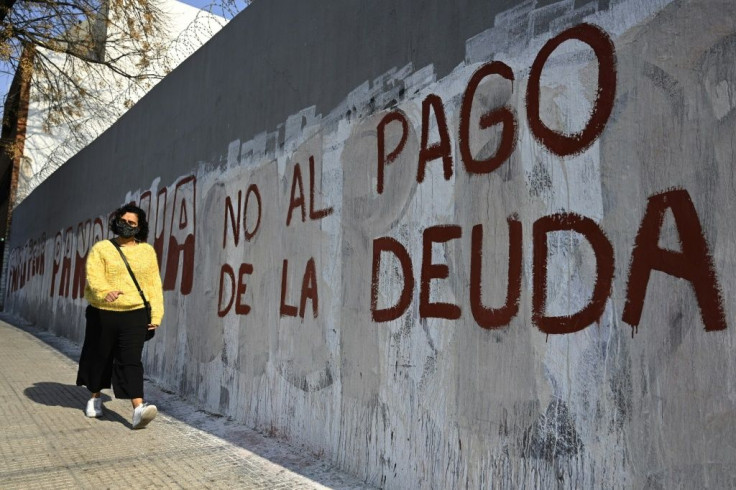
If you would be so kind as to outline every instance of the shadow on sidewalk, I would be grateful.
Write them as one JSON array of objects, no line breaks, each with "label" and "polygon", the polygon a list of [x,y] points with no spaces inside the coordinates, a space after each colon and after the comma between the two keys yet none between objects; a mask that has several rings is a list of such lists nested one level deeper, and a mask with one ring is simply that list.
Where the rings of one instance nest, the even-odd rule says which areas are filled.
[{"label": "shadow on sidewalk", "polygon": [[[304,448],[292,446],[288,442],[257,431],[221,415],[194,408],[189,401],[156,385],[152,380],[145,377],[146,389],[152,396],[161,413],[180,421],[190,426],[218,437],[236,446],[243,448],[291,471],[329,488],[352,489],[376,489],[373,486],[366,484],[334,467],[330,461],[323,459],[321,454],[310,452],[305,459]],[[24,390],[25,395],[36,403],[77,409],[83,412],[89,393],[86,388],[54,382],[39,382]],[[33,336],[76,364],[81,351],[81,346],[70,340],[50,333],[10,315],[0,312],[0,319]],[[105,410],[102,420],[106,420],[121,423],[130,428],[130,422],[111,410]],[[103,393],[103,401],[112,399]],[[289,448],[282,450],[276,447]]]},{"label": "shadow on sidewalk", "polygon": [[[29,387],[24,390],[24,395],[33,402],[48,406],[56,406],[66,408],[72,408],[77,410],[83,414],[89,396],[89,392],[86,388],[73,385],[68,385],[56,382],[36,382],[33,386]],[[103,416],[98,420],[120,423],[130,428],[130,422],[112,410],[103,410]],[[103,393],[102,396],[103,403],[111,400],[111,397]]]}]

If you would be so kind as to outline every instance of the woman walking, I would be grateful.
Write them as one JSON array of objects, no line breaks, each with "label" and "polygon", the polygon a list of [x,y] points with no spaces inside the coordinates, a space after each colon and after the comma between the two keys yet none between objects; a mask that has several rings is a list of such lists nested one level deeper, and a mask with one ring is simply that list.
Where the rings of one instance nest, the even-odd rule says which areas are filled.
[{"label": "woman walking", "polygon": [[111,240],[101,240],[92,246],[87,256],[85,298],[89,303],[86,312],[86,332],[78,369],[77,385],[87,387],[91,393],[85,412],[88,417],[102,417],[101,389],[112,387],[116,398],[130,399],[133,406],[132,429],[144,428],[157,415],[157,407],[144,402],[142,352],[144,341],[153,336],[163,317],[163,293],[156,252],[146,241],[148,236],[148,225],[145,212],[131,203],[115,210],[110,220],[110,228],[117,236]]}]

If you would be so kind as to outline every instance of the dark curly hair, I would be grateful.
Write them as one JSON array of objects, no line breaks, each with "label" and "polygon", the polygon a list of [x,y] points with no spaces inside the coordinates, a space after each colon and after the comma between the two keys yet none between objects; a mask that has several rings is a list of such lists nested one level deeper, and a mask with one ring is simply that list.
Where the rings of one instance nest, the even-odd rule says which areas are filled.
[{"label": "dark curly hair", "polygon": [[109,228],[117,235],[119,235],[118,221],[125,213],[133,213],[137,215],[138,221],[139,232],[135,235],[135,239],[142,242],[146,242],[148,237],[149,231],[148,221],[147,220],[145,211],[144,211],[133,203],[129,203],[117,209],[109,218]]}]

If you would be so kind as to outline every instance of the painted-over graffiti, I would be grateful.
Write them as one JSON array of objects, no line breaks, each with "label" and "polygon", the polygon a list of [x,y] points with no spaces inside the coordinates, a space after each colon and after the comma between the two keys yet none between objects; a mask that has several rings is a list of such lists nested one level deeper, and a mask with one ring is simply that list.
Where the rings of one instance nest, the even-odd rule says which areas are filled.
[{"label": "painted-over graffiti", "polygon": [[[541,49],[532,66],[527,87],[526,112],[532,135],[550,152],[562,156],[581,153],[601,135],[614,105],[616,81],[616,63],[613,43],[608,35],[598,27],[584,24],[567,30],[549,40]],[[577,332],[598,321],[603,313],[610,293],[615,269],[612,245],[599,225],[592,219],[572,213],[560,213],[539,218],[533,224],[533,278],[532,319],[539,329],[546,334],[563,334]],[[724,310],[712,259],[697,215],[687,190],[662,192],[649,198],[649,206],[640,227],[630,270],[623,320],[635,327],[639,324],[649,277],[652,270],[658,270],[692,282],[706,331],[726,329]],[[560,44],[570,40],[585,42],[594,52],[598,63],[598,82],[592,112],[583,130],[573,135],[567,135],[546,126],[540,116],[540,81],[545,63]],[[473,74],[462,96],[457,142],[465,169],[469,174],[484,175],[495,171],[509,159],[518,140],[516,115],[511,107],[492,108],[481,114],[474,127],[470,122],[470,116],[478,86],[486,77],[499,76],[510,81],[515,80],[511,68],[503,63],[496,61],[484,65]],[[593,248],[597,265],[594,286],[590,301],[576,312],[565,316],[546,315],[547,291],[548,233],[570,231],[581,234]],[[371,308],[373,320],[379,322],[395,320],[407,312],[414,295],[415,277],[413,262],[408,251],[401,243],[389,236],[374,239],[371,291]],[[518,312],[521,287],[522,225],[513,215],[509,217],[508,275],[506,301],[501,307],[489,308],[483,304],[481,283],[483,223],[472,226],[469,293],[472,316],[480,327],[492,329],[506,326]],[[455,224],[430,226],[423,231],[421,264],[419,276],[419,317],[456,320],[462,316],[461,308],[456,304],[430,301],[430,282],[447,279],[450,273],[447,264],[432,263],[432,245],[462,239],[463,227]],[[428,163],[440,159],[445,180],[451,180],[454,171],[452,150],[455,146],[450,135],[442,99],[437,94],[428,94],[422,102],[421,135],[416,181],[422,184]],[[394,110],[385,115],[377,126],[377,175],[376,192],[382,195],[388,166],[404,151],[409,123],[400,110]],[[390,253],[398,260],[404,278],[399,297],[388,306],[378,307],[382,255]],[[477,159],[469,147],[471,127],[483,130],[500,125],[500,141],[495,153],[484,159]],[[664,214],[668,210],[674,215],[683,252],[660,249],[658,245]],[[388,128],[399,130],[398,144],[387,153],[386,142]],[[439,135],[439,141],[430,145],[428,141],[431,113]]]},{"label": "painted-over graffiti", "polygon": [[[525,99],[527,122],[536,141],[554,155],[565,156],[582,153],[600,137],[612,112],[616,91],[616,57],[613,43],[606,31],[589,24],[581,24],[552,37],[540,50],[531,66]],[[419,318],[460,319],[463,311],[457,304],[430,300],[430,286],[449,278],[449,265],[432,261],[432,246],[469,237],[471,252],[467,293],[473,319],[481,328],[494,329],[507,326],[519,311],[524,228],[514,213],[508,217],[508,272],[505,304],[487,307],[483,298],[483,223],[472,224],[469,230],[458,224],[439,224],[423,229],[419,273],[415,278],[415,262],[404,245],[388,236],[373,239],[370,306],[373,322],[393,321],[406,314],[414,297],[415,284],[419,283]],[[532,320],[545,335],[575,333],[599,321],[610,295],[615,267],[613,246],[602,229],[593,219],[574,213],[557,213],[536,219],[531,232],[533,257]],[[640,320],[650,274],[654,269],[691,282],[707,332],[727,328],[718,279],[696,210],[686,189],[666,191],[652,196],[638,232],[628,274],[626,300],[622,319],[636,329]],[[455,171],[454,149],[458,147],[463,169],[471,175],[482,176],[495,172],[510,159],[518,141],[518,121],[513,107],[477,107],[477,89],[486,79],[497,77],[513,83],[515,76],[510,66],[494,60],[478,68],[470,78],[460,100],[458,132],[453,139],[447,121],[445,103],[438,94],[428,93],[421,102],[421,141],[416,155],[409,155],[417,161],[416,183],[423,184],[428,165],[440,161],[445,182],[451,180]],[[196,177],[188,176],[174,184],[171,205],[167,208],[168,188],[142,193],[137,203],[152,217],[154,247],[161,262],[164,290],[190,295],[194,279],[196,238]],[[540,115],[541,79],[544,66],[557,47],[571,39],[587,44],[594,53],[598,68],[596,95],[589,118],[581,131],[570,135],[546,126]],[[548,234],[565,231],[577,233],[590,243],[595,257],[595,281],[588,303],[565,317],[547,315]],[[84,295],[84,262],[91,244],[110,234],[106,220],[98,216],[58,232],[54,238],[49,295],[75,299]],[[225,197],[222,224],[222,249],[251,241],[260,229],[264,203],[258,184],[254,183]],[[293,163],[284,223],[286,229],[298,223],[318,222],[334,214],[332,205],[320,208],[317,199],[314,154],[306,162]],[[304,318],[309,307],[313,319],[319,316],[319,290],[314,256],[309,258],[296,270],[296,286],[290,284],[289,258],[281,259],[279,315]],[[404,151],[411,124],[400,108],[386,112],[375,127],[377,152],[375,192],[381,196],[396,160]],[[218,316],[249,314],[254,306],[245,301],[249,278],[254,272],[254,263],[221,264],[218,285]],[[44,255],[41,240],[12,251],[8,290],[11,294],[24,286],[26,280],[44,272]],[[387,253],[395,256],[404,281],[397,297],[386,305],[378,306],[381,283],[381,263]],[[471,147],[471,132],[494,129],[501,135],[495,151],[487,158],[478,158]],[[674,216],[682,251],[663,250],[658,244],[665,213],[669,211]],[[429,143],[430,128],[435,128],[439,141]],[[387,139],[398,141],[393,149],[386,148]],[[306,167],[307,178],[302,177],[302,164]]]},{"label": "painted-over graffiti", "polygon": [[24,246],[13,249],[9,254],[8,261],[8,291],[12,293],[17,291],[25,286],[26,282],[37,276],[43,276],[45,269],[45,251],[46,239],[44,234],[37,240],[28,240]]},{"label": "painted-over graffiti", "polygon": [[[38,240],[29,240],[25,246],[13,249],[9,255],[7,291],[11,294],[23,289],[29,279],[36,277],[43,282],[48,271],[48,296],[75,300],[83,297],[86,278],[85,263],[88,251],[94,243],[102,239],[108,239],[115,236],[109,228],[109,215],[90,218],[58,232],[49,244],[43,234]],[[184,296],[190,293],[193,281],[195,236],[196,232],[195,209],[196,180],[194,176],[182,178],[175,184],[173,206],[166,208],[167,188],[159,190],[156,208],[151,207],[151,191],[144,192],[136,203],[147,213],[154,232],[153,241],[160,263],[165,265],[162,269],[165,291],[176,291]],[[46,251],[47,245],[53,250],[46,265]],[[164,247],[164,239],[168,237],[168,246]],[[154,216],[150,214],[153,208]]]},{"label": "painted-over graffiti", "polygon": [[[251,6],[183,68],[176,71],[112,129],[22,203],[13,219],[22,231],[10,238],[6,309],[79,342],[83,334],[84,261],[92,243],[109,236],[107,212],[125,202],[136,202],[149,214],[150,238],[160,262],[166,313],[161,330],[144,350],[146,373],[167,389],[197,401],[205,410],[221,413],[315,451],[370,483],[385,488],[531,488],[728,487],[734,481],[733,430],[736,396],[728,381],[735,377],[732,291],[736,285],[733,127],[736,120],[736,10],[722,0],[519,1],[508,11],[496,12],[498,2],[467,2],[358,0],[362,16],[340,2],[297,19],[305,0],[276,0]],[[130,168],[124,187],[87,199],[79,176],[102,175],[112,169]],[[243,58],[256,33],[262,44]],[[299,37],[274,36],[285,25]],[[47,202],[63,203],[49,212]]]}]

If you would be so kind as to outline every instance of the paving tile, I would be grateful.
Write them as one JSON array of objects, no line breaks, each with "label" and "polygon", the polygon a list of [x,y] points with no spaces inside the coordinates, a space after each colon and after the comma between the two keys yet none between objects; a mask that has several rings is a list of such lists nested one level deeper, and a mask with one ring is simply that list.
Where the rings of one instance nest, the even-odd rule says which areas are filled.
[{"label": "paving tile", "polygon": [[[353,490],[373,488],[336,469],[326,462],[223,418],[204,414],[175,395],[165,392],[146,381],[147,398],[160,406],[159,417],[144,430],[134,431],[130,428],[132,409],[128,400],[116,400],[106,389],[104,396],[104,416],[98,420],[85,417],[83,411],[88,395],[86,388],[74,386],[79,345],[30,326],[16,326],[0,320],[0,405],[2,412],[2,430],[0,434],[0,485],[3,489],[128,488],[207,488],[300,489],[340,488]],[[248,449],[252,442],[259,453]],[[238,434],[236,440],[228,434]]]}]

